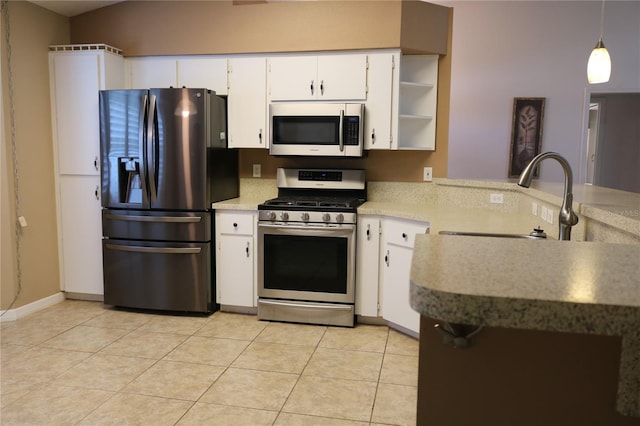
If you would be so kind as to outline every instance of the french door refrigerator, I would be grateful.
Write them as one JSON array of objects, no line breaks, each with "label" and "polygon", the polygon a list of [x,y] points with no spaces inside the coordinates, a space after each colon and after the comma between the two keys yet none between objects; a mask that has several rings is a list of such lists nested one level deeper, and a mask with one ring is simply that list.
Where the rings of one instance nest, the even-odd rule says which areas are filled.
[{"label": "french door refrigerator", "polygon": [[101,171],[104,283],[104,302],[111,305],[133,308],[206,313],[215,311],[215,251],[211,245],[214,238],[212,202],[238,197],[238,152],[226,148],[226,105],[224,99],[205,89],[168,88],[144,90],[108,90],[99,92],[100,117]]}]

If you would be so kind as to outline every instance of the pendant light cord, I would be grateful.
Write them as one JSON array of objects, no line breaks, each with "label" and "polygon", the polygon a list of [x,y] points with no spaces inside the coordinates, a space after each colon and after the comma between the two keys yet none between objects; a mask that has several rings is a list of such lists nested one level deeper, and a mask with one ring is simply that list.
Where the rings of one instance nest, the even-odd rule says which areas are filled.
[{"label": "pendant light cord", "polygon": [[[4,34],[6,42],[7,76],[7,82],[9,97],[9,110],[11,137],[13,169],[14,195],[14,210],[16,218],[20,216],[20,192],[19,169],[16,136],[15,111],[15,101],[12,68],[12,56],[11,52],[9,2],[8,0],[1,0],[1,6],[2,16],[5,29]],[[21,247],[21,227],[16,219],[15,228],[16,270],[17,288],[16,293],[12,301],[7,308],[0,314],[0,318],[13,307],[19,296],[22,290],[22,276]]]},{"label": "pendant light cord", "polygon": [[601,10],[601,16],[600,29],[600,33],[599,40],[602,41],[603,36],[603,32],[604,14],[605,4],[605,0],[602,1]]}]

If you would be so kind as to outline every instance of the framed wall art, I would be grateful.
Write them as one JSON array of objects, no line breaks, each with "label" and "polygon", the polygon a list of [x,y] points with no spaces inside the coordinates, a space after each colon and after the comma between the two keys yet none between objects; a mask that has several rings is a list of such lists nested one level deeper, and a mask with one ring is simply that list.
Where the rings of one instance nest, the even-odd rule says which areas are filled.
[{"label": "framed wall art", "polygon": [[[542,137],[544,110],[545,98],[514,98],[512,132],[511,138],[508,171],[508,177],[518,177],[525,167],[540,151]],[[539,172],[537,167],[533,176],[538,177]]]}]

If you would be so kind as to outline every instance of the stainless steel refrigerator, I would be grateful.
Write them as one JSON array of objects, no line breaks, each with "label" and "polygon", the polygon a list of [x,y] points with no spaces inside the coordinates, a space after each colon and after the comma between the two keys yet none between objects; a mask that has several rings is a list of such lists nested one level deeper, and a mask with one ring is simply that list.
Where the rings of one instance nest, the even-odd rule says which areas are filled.
[{"label": "stainless steel refrigerator", "polygon": [[224,99],[205,89],[170,89],[110,90],[99,92],[100,120],[104,287],[104,302],[111,305],[134,308],[205,313],[215,311],[214,221],[211,206],[212,202],[238,197],[238,150],[227,149],[226,132],[226,105]]}]

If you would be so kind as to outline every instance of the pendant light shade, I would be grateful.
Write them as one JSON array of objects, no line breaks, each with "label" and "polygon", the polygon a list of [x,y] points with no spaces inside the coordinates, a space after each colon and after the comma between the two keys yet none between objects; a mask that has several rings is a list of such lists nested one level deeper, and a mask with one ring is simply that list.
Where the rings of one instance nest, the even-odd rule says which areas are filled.
[{"label": "pendant light shade", "polygon": [[608,82],[611,74],[611,60],[608,52],[601,39],[600,39],[590,55],[587,66],[587,71],[588,83],[593,84]]},{"label": "pendant light shade", "polygon": [[598,42],[590,55],[587,66],[587,73],[588,83],[591,84],[604,83],[609,81],[611,70],[611,58],[602,40],[604,13],[604,0],[603,0],[601,14],[600,37]]}]

